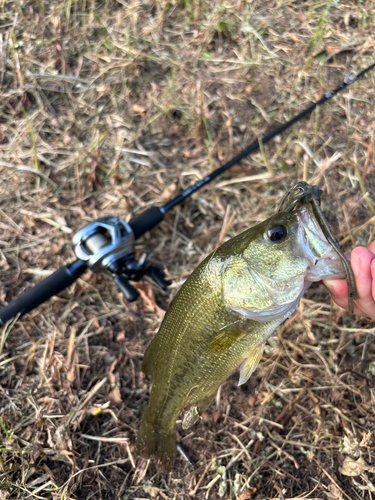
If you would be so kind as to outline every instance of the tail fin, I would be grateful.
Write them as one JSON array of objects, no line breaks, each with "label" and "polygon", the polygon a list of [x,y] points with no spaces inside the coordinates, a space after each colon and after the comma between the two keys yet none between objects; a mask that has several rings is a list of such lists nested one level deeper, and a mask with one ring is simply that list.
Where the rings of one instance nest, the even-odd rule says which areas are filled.
[{"label": "tail fin", "polygon": [[168,471],[172,469],[176,452],[176,432],[174,428],[170,431],[161,430],[152,423],[148,421],[147,412],[143,418],[141,423],[136,442],[136,448],[139,455],[145,458],[149,458],[154,455],[156,455],[163,468]]}]

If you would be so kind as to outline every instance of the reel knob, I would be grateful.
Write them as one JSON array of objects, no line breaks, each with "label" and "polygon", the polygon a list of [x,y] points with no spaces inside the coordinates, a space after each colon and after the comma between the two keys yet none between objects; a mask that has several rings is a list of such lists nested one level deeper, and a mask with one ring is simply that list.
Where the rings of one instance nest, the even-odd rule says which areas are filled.
[{"label": "reel knob", "polygon": [[132,302],[136,300],[139,296],[140,295],[136,288],[132,286],[126,278],[120,274],[114,273],[113,275],[115,284],[116,284],[123,294],[128,302]]}]

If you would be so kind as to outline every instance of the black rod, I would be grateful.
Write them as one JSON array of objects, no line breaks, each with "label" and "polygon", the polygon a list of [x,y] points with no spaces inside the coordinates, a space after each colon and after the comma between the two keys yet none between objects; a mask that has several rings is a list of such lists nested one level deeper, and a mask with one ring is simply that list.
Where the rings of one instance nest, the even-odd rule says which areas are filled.
[{"label": "black rod", "polygon": [[78,258],[77,260],[67,265],[62,267],[23,294],[13,301],[7,306],[0,310],[0,325],[4,325],[5,323],[19,314],[22,316],[31,311],[53,296],[57,294],[69,286],[83,274],[87,268],[87,264]]},{"label": "black rod", "polygon": [[[214,179],[246,156],[260,148],[260,140],[255,140],[250,146],[228,162],[211,173],[190,187],[173,199],[159,209],[162,214],[166,213],[178,204],[182,202],[188,197]],[[357,73],[353,71],[347,74],[342,84],[332,91],[328,92],[319,100],[297,115],[287,122],[283,124],[275,130],[264,136],[261,141],[264,144],[287,129],[295,123],[312,112],[316,107],[321,105],[359,78],[375,67],[375,63],[374,63],[368,67],[357,74]]]}]

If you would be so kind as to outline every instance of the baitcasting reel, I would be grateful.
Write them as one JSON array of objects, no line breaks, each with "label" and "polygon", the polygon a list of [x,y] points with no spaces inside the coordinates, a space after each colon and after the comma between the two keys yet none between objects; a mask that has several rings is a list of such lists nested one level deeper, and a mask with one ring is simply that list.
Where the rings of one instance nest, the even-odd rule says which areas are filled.
[{"label": "baitcasting reel", "polygon": [[127,280],[138,281],[147,274],[165,291],[169,283],[165,279],[162,271],[155,267],[149,265],[144,256],[137,262],[134,257],[134,232],[128,223],[116,217],[105,217],[88,224],[75,234],[72,241],[74,252],[78,259],[82,260],[92,272],[97,273],[106,271],[111,273],[116,284],[129,302],[136,300],[140,293]]},{"label": "baitcasting reel", "polygon": [[160,208],[152,207],[128,223],[116,217],[105,217],[88,224],[76,233],[72,241],[73,247],[77,260],[60,268],[52,274],[12,302],[0,311],[0,325],[5,323],[19,314],[21,316],[31,311],[54,295],[68,287],[88,269],[95,273],[106,272],[111,274],[116,284],[129,302],[136,300],[140,293],[127,280],[137,281],[148,274],[164,291],[169,284],[165,279],[162,271],[156,267],[151,266],[143,256],[138,262],[135,258],[134,245],[135,240],[163,220],[163,214]]}]

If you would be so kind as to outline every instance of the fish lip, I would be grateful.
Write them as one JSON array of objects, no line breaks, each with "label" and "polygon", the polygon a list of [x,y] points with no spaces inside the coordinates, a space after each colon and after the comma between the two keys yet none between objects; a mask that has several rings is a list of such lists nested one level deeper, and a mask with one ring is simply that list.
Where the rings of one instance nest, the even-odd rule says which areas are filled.
[{"label": "fish lip", "polygon": [[[341,261],[338,255],[333,248],[328,242],[310,207],[304,204],[300,209],[298,214],[299,220],[298,228],[296,233],[296,237],[292,244],[293,250],[296,255],[303,257],[307,260],[309,264],[305,277],[306,281],[314,282],[330,278],[339,279],[345,277],[345,275]],[[317,255],[311,247],[308,241],[308,234],[312,235],[318,242],[320,247],[321,255]]]}]

